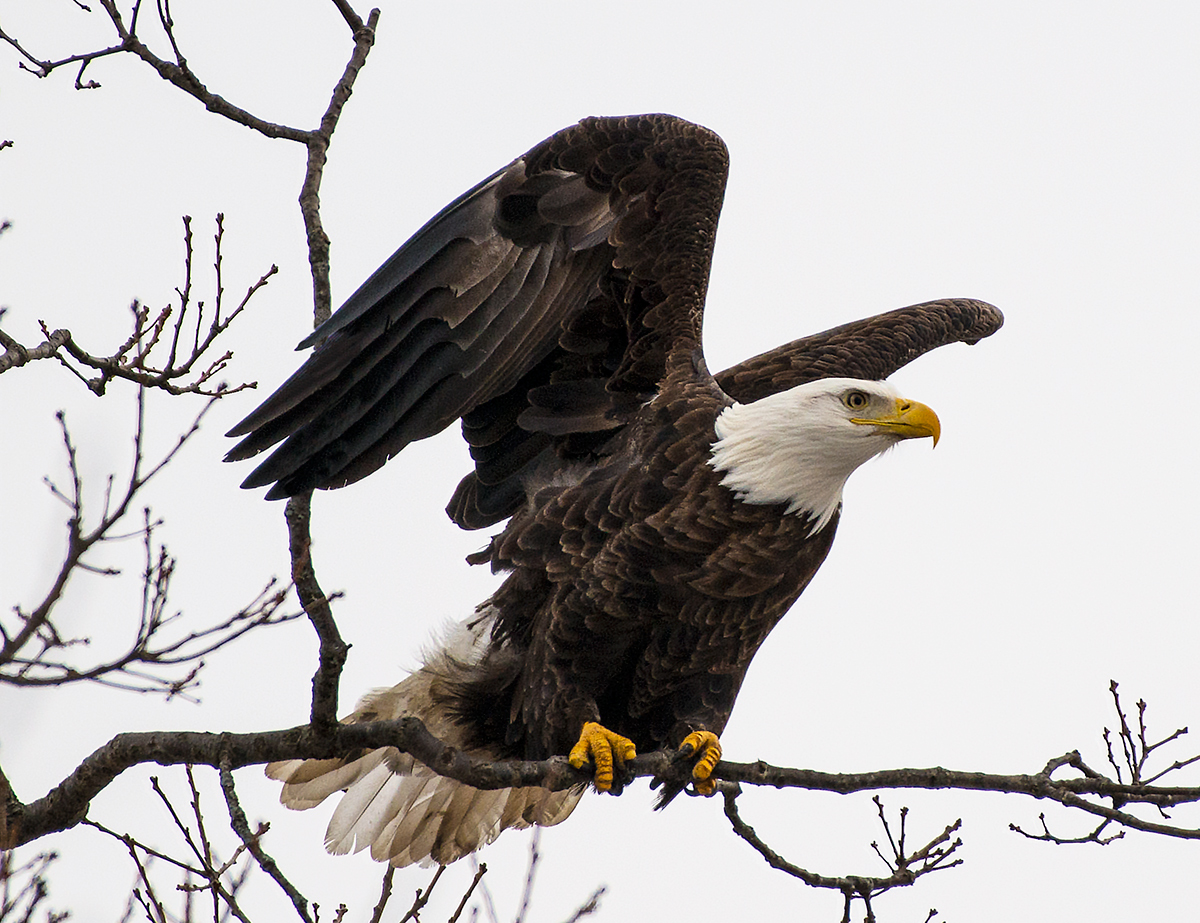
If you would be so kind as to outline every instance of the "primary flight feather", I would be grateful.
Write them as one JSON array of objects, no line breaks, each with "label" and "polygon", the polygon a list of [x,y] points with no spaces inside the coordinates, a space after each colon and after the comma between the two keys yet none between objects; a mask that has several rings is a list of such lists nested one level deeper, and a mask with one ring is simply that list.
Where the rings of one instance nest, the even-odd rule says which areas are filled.
[{"label": "primary flight feather", "polygon": [[[694,786],[710,793],[723,732],[751,657],[818,570],[834,539],[846,478],[865,461],[904,439],[940,435],[940,423],[930,408],[905,398],[881,379],[933,347],[985,338],[1003,323],[999,310],[978,300],[948,299],[900,309],[784,345],[713,376],[705,366],[700,333],[709,269],[728,165],[725,146],[713,132],[669,115],[589,119],[559,132],[455,200],[394,254],[302,347],[318,346],[301,368],[229,435],[242,437],[227,459],[244,459],[282,442],[242,486],[270,486],[270,499],[349,484],[373,472],[407,445],[460,420],[475,463],[450,500],[448,514],[464,529],[508,522],[472,560],[507,574],[502,586],[397,686],[367,695],[347,721],[417,715],[446,742],[487,759],[568,754],[576,766],[591,765],[598,790],[621,785],[620,764],[638,751],[680,746],[695,754]],[[394,865],[453,861],[493,840],[504,828],[559,823],[583,794],[532,788],[482,792],[440,776],[390,747],[348,760],[292,760],[268,766],[290,807],[307,808],[344,789],[326,840],[335,853],[365,848]]]}]

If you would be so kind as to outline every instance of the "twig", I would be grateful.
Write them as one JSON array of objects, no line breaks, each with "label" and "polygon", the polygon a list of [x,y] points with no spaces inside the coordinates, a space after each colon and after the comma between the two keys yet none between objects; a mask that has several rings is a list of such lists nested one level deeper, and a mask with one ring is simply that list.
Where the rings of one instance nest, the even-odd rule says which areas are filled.
[{"label": "twig", "polygon": [[[445,870],[447,866],[439,865],[429,884],[424,890],[418,889],[415,895],[414,902],[398,923],[405,923],[411,920],[419,920],[419,914],[430,898],[434,889]],[[371,923],[378,923],[382,918],[383,911],[391,891],[392,877],[395,871],[395,866],[389,866],[383,881],[383,891],[379,902],[372,917]]]},{"label": "twig", "polygon": [[1054,834],[1049,829],[1044,812],[1039,814],[1038,819],[1042,829],[1042,834],[1034,834],[1027,831],[1015,823],[1009,823],[1009,829],[1029,839],[1053,843],[1057,845],[1069,845],[1089,843],[1094,843],[1100,845],[1106,845],[1123,838],[1126,833],[1122,830],[1110,836],[1104,837],[1103,833],[1113,822],[1106,819],[1102,821],[1094,828],[1084,835],[1073,837],[1065,837]]},{"label": "twig", "polygon": [[246,816],[237,797],[233,775],[227,760],[222,760],[219,770],[221,787],[224,794],[232,828],[245,845],[261,868],[275,881],[288,897],[300,918],[307,923],[314,923],[308,913],[308,901],[284,875],[276,862],[262,847],[261,838],[268,828],[264,823],[256,833],[251,833]]},{"label": "twig", "polygon": [[[11,920],[15,923],[31,923],[35,914],[49,895],[46,874],[49,868],[58,858],[58,854],[54,852],[39,853],[18,867],[13,851],[0,851],[0,920]],[[45,910],[47,923],[59,923],[67,918],[68,914]]]},{"label": "twig", "polygon": [[[190,805],[198,837],[180,815],[156,777],[151,777],[151,785],[198,864],[194,865],[146,845],[129,834],[119,834],[95,821],[83,820],[85,824],[121,841],[125,846],[135,864],[138,879],[145,886],[145,896],[135,889],[130,903],[138,903],[150,918],[165,923],[171,919],[162,903],[155,895],[149,868],[154,859],[163,860],[184,872],[185,880],[177,888],[184,893],[184,920],[191,919],[192,895],[198,891],[208,891],[212,897],[214,921],[231,914],[245,923],[249,921],[237,902],[236,895],[246,880],[249,869],[248,863],[226,883],[222,880],[238,863],[247,847],[244,843],[239,845],[228,861],[220,863],[208,837],[200,802],[200,795],[191,766],[187,766],[186,771],[191,798]],[[199,879],[203,884],[194,884],[192,879]]]},{"label": "twig", "polygon": [[160,786],[157,777],[151,776],[152,788],[163,803],[186,843],[201,864],[197,875],[207,882],[202,889],[210,891],[213,901],[215,919],[223,902],[228,911],[245,923],[249,921],[236,902],[232,889],[224,885],[220,878],[236,858],[227,865],[219,868],[208,840],[199,801],[199,797],[190,763],[186,768],[192,798],[191,805],[200,838],[198,842],[181,819],[170,800]]},{"label": "twig", "polygon": [[[382,880],[380,898],[372,913],[369,923],[380,923],[384,911],[392,893],[392,884],[396,867],[388,864]],[[413,905],[416,910],[418,901],[423,906],[421,899],[422,893],[419,888],[416,893],[416,900]],[[434,877],[434,883],[445,867],[441,865]],[[405,920],[409,919],[409,915],[406,915]],[[411,909],[409,913],[415,915]]]},{"label": "twig", "polygon": [[521,901],[514,923],[524,923],[531,899],[536,871],[540,858],[539,846],[542,828],[535,826],[530,838],[529,857],[526,876],[522,892]]},{"label": "twig", "polygon": [[871,899],[895,887],[909,886],[923,875],[960,865],[962,860],[950,858],[962,844],[961,839],[949,840],[961,825],[961,819],[948,826],[928,843],[911,855],[903,854],[904,824],[908,809],[902,811],[900,842],[893,839],[880,800],[875,798],[880,817],[892,847],[893,856],[890,860],[878,850],[877,844],[871,844],[889,867],[891,874],[886,877],[860,876],[827,876],[812,872],[793,864],[769,847],[740,816],[736,804],[737,790],[726,790],[723,794],[726,814],[735,832],[755,849],[772,867],[800,880],[812,887],[835,890],[843,894],[845,910],[843,920],[848,922],[851,904],[855,899],[863,901],[868,920],[874,920]]},{"label": "twig", "polygon": [[162,860],[177,867],[186,874],[202,877],[203,873],[201,869],[139,842],[131,835],[118,833],[99,822],[86,818],[80,822],[85,826],[93,828],[121,842],[128,847],[132,845],[146,853],[150,857]]},{"label": "twig", "polygon": [[[210,399],[170,450],[152,465],[144,457],[145,427],[144,390],[138,389],[134,441],[134,456],[129,477],[114,497],[114,478],[109,478],[97,523],[85,525],[84,492],[77,451],[62,413],[57,415],[66,456],[69,485],[62,487],[47,479],[48,488],[68,508],[66,551],[54,581],[40,603],[28,611],[16,606],[11,616],[0,616],[0,682],[22,686],[47,686],[83,681],[141,692],[160,692],[169,698],[188,693],[207,657],[251,630],[292,620],[300,613],[280,613],[287,592],[270,583],[244,608],[216,625],[192,631],[172,640],[163,640],[164,629],[181,616],[169,610],[169,592],[176,561],[154,541],[155,528],[161,524],[143,508],[141,528],[125,536],[117,529],[134,507],[135,498],[164,467],[170,463],[196,433],[214,399]],[[93,567],[89,559],[95,547],[131,536],[142,537],[143,555],[141,607],[134,636],[126,650],[113,658],[87,665],[54,656],[53,652],[88,645],[87,637],[64,637],[54,624],[54,614],[75,574],[82,572],[111,576],[120,573],[115,567]],[[181,674],[162,676],[158,671],[182,666],[188,668]],[[16,618],[10,629],[5,619]]]},{"label": "twig", "polygon": [[[499,923],[499,917],[491,890],[487,882],[480,881],[479,886],[479,891],[482,898],[482,909],[489,923]],[[481,864],[476,855],[472,853],[470,860],[473,870],[478,873]],[[473,919],[478,915],[479,909],[477,906],[473,912]]]},{"label": "twig", "polygon": [[576,923],[585,916],[589,915],[597,911],[599,908],[600,899],[606,891],[606,886],[602,885],[595,889],[585,902],[564,922],[567,923]]},{"label": "twig", "polygon": [[465,907],[471,895],[487,871],[487,865],[480,862],[470,885],[464,894],[458,906],[448,921],[448,923],[456,923]]},{"label": "twig", "polygon": [[[245,309],[250,299],[279,270],[274,265],[248,288],[239,305],[226,318],[221,316],[222,286],[220,273],[223,215],[218,214],[215,258],[216,280],[215,311],[206,328],[203,322],[203,302],[197,306],[197,316],[190,332],[192,347],[180,363],[179,345],[186,333],[185,324],[191,299],[193,247],[190,217],[184,215],[184,284],[175,290],[180,299],[178,312],[168,305],[152,316],[150,310],[135,300],[130,306],[133,323],[132,333],[111,355],[98,356],[78,345],[67,329],[51,330],[45,322],[39,323],[45,341],[34,348],[24,347],[8,334],[0,332],[0,343],[6,351],[0,357],[0,373],[40,359],[56,358],[95,394],[103,395],[111,381],[120,379],[175,395],[190,394],[217,397],[256,387],[254,381],[233,386],[209,384],[227,365],[233,354],[228,351],[212,359],[206,359],[216,339],[221,336]],[[173,313],[176,319],[170,330],[168,353],[159,366],[156,348],[162,341]],[[67,360],[68,355],[78,366],[100,373],[91,379]],[[202,359],[208,364],[199,366]]]}]

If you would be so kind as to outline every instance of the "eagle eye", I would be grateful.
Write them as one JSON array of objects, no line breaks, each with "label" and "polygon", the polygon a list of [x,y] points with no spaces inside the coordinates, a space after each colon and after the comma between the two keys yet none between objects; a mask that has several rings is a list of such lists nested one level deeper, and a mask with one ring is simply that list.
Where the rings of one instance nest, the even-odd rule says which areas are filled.
[{"label": "eagle eye", "polygon": [[843,402],[849,409],[856,410],[860,410],[868,406],[870,399],[866,393],[860,390],[853,390],[846,393],[843,397]]}]

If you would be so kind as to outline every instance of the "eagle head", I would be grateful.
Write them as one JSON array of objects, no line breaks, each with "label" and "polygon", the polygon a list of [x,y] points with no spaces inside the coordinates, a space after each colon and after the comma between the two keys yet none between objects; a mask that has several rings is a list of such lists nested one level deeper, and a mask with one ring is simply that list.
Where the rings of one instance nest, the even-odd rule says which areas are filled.
[{"label": "eagle head", "polygon": [[887,382],[839,378],[817,380],[746,404],[735,403],[717,415],[710,465],[723,476],[721,484],[731,490],[740,501],[755,504],[786,503],[786,513],[805,516],[813,522],[811,535],[827,525],[840,503],[844,484],[854,469],[905,439],[932,436],[935,446],[940,436],[940,421],[929,406],[904,398]]}]

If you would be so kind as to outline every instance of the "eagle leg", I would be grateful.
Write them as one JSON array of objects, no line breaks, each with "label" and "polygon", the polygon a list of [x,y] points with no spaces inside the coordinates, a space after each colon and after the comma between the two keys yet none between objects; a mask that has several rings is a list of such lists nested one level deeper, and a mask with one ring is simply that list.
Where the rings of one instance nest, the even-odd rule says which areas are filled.
[{"label": "eagle leg", "polygon": [[715,780],[711,779],[711,775],[722,754],[722,749],[717,735],[708,731],[693,731],[683,741],[680,746],[680,753],[685,755],[700,754],[693,767],[692,774],[695,789],[698,794],[709,796],[715,793]]},{"label": "eagle leg", "polygon": [[576,768],[583,768],[589,761],[595,766],[594,785],[598,791],[604,792],[612,790],[614,778],[614,764],[623,768],[625,761],[636,757],[636,747],[631,740],[607,729],[598,723],[589,721],[584,724],[578,741],[570,751],[569,763]]}]

